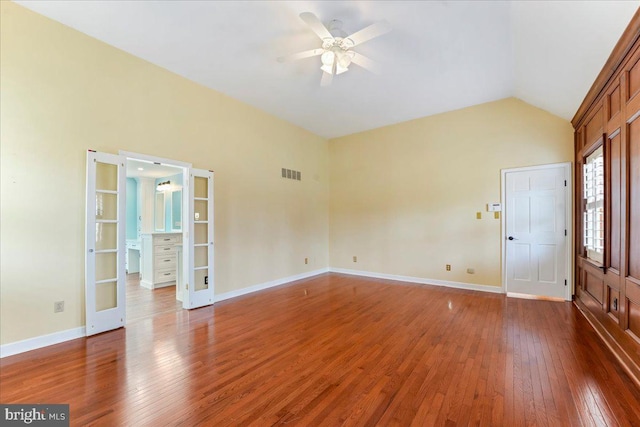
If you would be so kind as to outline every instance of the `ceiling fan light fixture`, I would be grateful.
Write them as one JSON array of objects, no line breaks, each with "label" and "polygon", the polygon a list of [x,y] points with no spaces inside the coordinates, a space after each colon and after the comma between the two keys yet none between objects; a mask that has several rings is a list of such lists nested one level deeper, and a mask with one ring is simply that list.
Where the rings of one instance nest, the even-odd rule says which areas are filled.
[{"label": "ceiling fan light fixture", "polygon": [[323,65],[321,68],[322,71],[327,72],[325,73],[333,74],[332,65]]},{"label": "ceiling fan light fixture", "polygon": [[336,75],[342,74],[343,73],[347,71],[348,71],[348,69],[347,67],[343,67],[338,64],[337,63],[336,70]]},{"label": "ceiling fan light fixture", "polygon": [[337,65],[342,68],[347,69],[351,63],[352,59],[352,55],[348,54],[352,52],[344,52],[344,53],[338,56],[338,60]]},{"label": "ceiling fan light fixture", "polygon": [[342,29],[342,22],[334,19],[327,25],[323,24],[317,16],[310,12],[302,12],[300,17],[320,39],[323,43],[321,48],[313,49],[277,59],[281,62],[317,56],[321,56],[322,72],[321,86],[329,86],[334,75],[341,74],[349,70],[349,66],[353,63],[372,72],[376,72],[375,62],[366,57],[351,50],[356,46],[390,31],[392,27],[385,21],[381,21],[368,26],[350,35],[346,34]]},{"label": "ceiling fan light fixture", "polygon": [[322,64],[330,69],[332,66],[334,62],[335,58],[335,53],[332,51],[325,51],[321,56],[321,60]]}]

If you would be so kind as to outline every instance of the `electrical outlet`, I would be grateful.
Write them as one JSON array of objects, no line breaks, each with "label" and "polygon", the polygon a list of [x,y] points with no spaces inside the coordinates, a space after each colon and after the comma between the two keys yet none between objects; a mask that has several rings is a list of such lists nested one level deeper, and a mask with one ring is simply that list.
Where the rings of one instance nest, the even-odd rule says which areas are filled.
[{"label": "electrical outlet", "polygon": [[306,264],[308,264],[308,259],[309,258],[305,257],[304,262]]},{"label": "electrical outlet", "polygon": [[357,262],[357,256],[353,256],[353,261],[354,263]]},{"label": "electrical outlet", "polygon": [[58,302],[54,302],[54,313],[64,312],[64,301],[56,301]]},{"label": "electrical outlet", "polygon": [[451,266],[450,264],[446,264],[446,271],[451,271]]}]

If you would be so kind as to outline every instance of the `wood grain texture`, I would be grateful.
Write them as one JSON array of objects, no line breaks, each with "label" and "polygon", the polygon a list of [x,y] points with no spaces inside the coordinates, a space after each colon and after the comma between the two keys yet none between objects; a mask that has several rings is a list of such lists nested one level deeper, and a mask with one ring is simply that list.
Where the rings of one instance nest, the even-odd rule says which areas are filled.
[{"label": "wood grain texture", "polygon": [[212,425],[221,426],[310,425],[459,426],[591,425],[624,426],[638,425],[640,418],[640,390],[635,388],[577,308],[571,303],[513,299],[501,295],[331,274],[327,274],[190,311],[161,309],[155,316],[136,319],[122,329],[2,359],[0,363],[0,400],[4,403],[29,402],[70,403],[72,425],[138,426],[155,425]]},{"label": "wood grain texture", "polygon": [[605,263],[601,266],[586,259],[583,237],[582,216],[584,212],[584,194],[580,177],[585,156],[600,145],[601,141],[576,145],[575,161],[577,166],[575,194],[578,201],[574,215],[576,256],[575,260],[576,282],[576,302],[634,381],[640,385],[640,312],[640,248],[640,156],[640,16],[640,15],[640,10],[634,16],[572,121],[578,139],[590,129],[592,139],[597,137],[599,112],[604,106],[604,115],[608,120],[604,126],[605,156],[605,202],[606,206],[604,251]]}]

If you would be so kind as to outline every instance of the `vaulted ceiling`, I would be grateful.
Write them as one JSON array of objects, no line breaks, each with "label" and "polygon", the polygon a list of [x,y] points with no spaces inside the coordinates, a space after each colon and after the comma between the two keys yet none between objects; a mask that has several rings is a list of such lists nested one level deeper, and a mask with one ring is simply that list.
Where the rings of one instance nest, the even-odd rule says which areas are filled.
[{"label": "vaulted ceiling", "polygon": [[[24,6],[168,70],[254,106],[324,137],[331,138],[512,96],[570,120],[638,7],[637,1],[212,1],[16,1]],[[375,75],[353,64],[346,73],[335,77],[331,86],[320,87],[321,70],[319,56],[288,63],[276,62],[277,57],[321,46],[320,40],[299,17],[300,12],[312,11],[324,22],[339,19],[348,35],[379,20],[387,20],[393,28],[391,32],[358,46],[356,50],[381,64],[381,72]]]}]

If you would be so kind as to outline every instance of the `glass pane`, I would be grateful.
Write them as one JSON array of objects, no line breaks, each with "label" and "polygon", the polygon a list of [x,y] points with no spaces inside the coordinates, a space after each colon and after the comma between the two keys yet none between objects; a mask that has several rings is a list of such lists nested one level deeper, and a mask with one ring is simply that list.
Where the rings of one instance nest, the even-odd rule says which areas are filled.
[{"label": "glass pane", "polygon": [[194,267],[206,267],[208,264],[208,246],[199,246],[194,248]]},{"label": "glass pane", "polygon": [[118,307],[117,306],[117,284],[116,280],[111,282],[101,283],[96,285],[96,311],[101,311]]},{"label": "glass pane", "polygon": [[195,270],[194,274],[195,284],[195,291],[200,291],[208,288],[208,269],[202,269],[198,270]]},{"label": "glass pane", "polygon": [[109,164],[98,162],[96,162],[96,190],[102,190],[117,191],[118,177],[118,172],[117,165],[113,164]]},{"label": "glass pane", "polygon": [[584,216],[584,227],[583,244],[586,250],[587,257],[601,263],[603,262],[604,237],[604,165],[603,148],[601,146],[586,158],[583,172],[584,190],[583,197],[586,201]]},{"label": "glass pane", "polygon": [[194,224],[194,242],[195,244],[199,244],[208,243],[208,224],[203,224],[199,223],[201,224]]},{"label": "glass pane", "polygon": [[117,223],[96,223],[96,250],[100,250],[117,249]]},{"label": "glass pane", "polygon": [[95,280],[98,281],[117,278],[117,252],[111,252],[109,253],[100,253],[96,254],[95,259]]},{"label": "glass pane", "polygon": [[208,205],[208,201],[206,200],[195,200],[194,203],[194,219],[197,221],[207,221],[208,219],[207,211]]},{"label": "glass pane", "polygon": [[101,193],[96,193],[96,219],[113,220],[117,220],[117,194]]},{"label": "glass pane", "polygon": [[207,198],[208,196],[208,179],[203,177],[194,177],[194,197],[197,198]]}]

